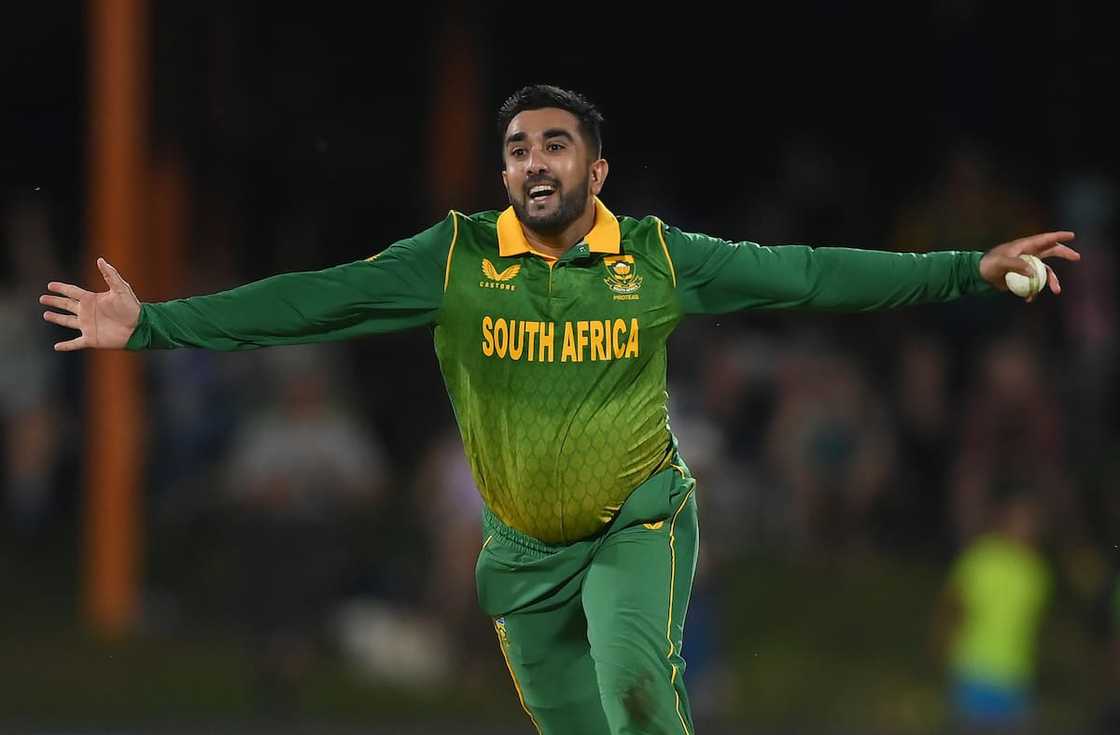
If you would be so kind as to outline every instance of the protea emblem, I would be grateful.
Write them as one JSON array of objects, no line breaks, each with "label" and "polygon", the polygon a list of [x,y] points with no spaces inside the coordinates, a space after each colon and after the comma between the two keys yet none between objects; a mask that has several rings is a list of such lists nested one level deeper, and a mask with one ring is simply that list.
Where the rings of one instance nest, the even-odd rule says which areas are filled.
[{"label": "protea emblem", "polygon": [[625,295],[634,293],[640,289],[643,281],[642,277],[636,273],[635,257],[631,255],[605,256],[603,262],[607,272],[607,277],[603,279],[612,292]]}]

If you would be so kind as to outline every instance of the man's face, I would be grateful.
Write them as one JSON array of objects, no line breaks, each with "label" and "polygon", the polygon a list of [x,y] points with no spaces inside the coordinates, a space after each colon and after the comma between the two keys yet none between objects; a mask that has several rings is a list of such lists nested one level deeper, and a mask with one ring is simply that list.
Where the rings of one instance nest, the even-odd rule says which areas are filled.
[{"label": "man's face", "polygon": [[556,108],[523,111],[515,116],[506,130],[503,155],[505,166],[502,175],[509,199],[519,220],[527,226],[541,233],[559,233],[583,214],[601,188],[606,169],[605,161],[597,160],[580,132],[578,119],[572,113]]}]

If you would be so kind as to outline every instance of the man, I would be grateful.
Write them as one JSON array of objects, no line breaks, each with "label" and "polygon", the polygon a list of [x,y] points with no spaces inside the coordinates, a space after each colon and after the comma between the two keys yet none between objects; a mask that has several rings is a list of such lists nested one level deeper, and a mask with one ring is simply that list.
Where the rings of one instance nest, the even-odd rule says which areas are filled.
[{"label": "man", "polygon": [[[614,216],[598,198],[609,172],[601,147],[601,114],[581,96],[547,85],[518,90],[498,111],[509,209],[466,216],[454,211],[439,224],[368,259],[317,272],[280,275],[214,295],[142,306],[112,265],[97,261],[110,291],[97,293],[54,282],[40,302],[70,313],[47,312],[47,320],[82,332],[55,349],[200,347],[225,350],[340,339],[421,326],[432,327],[438,359],[477,486],[485,502],[483,547],[475,570],[480,605],[494,621],[502,651],[527,714],[540,734],[693,733],[683,681],[682,631],[697,554],[695,484],[668,428],[666,402],[666,338],[683,315],[753,308],[873,309],[944,300],[1003,286],[1006,272],[1031,273],[1020,253],[1077,260],[1069,232],[1046,233],[1001,245],[985,254],[948,252],[922,255],[798,247],[767,248],[682,232],[651,216],[640,220]],[[1059,292],[1057,276],[1048,272],[1051,290]]]},{"label": "man", "polygon": [[983,732],[1013,733],[1026,731],[1033,717],[1033,689],[1038,663],[1038,635],[1052,590],[1051,573],[1039,547],[1043,530],[1039,502],[1029,491],[1017,486],[994,507],[988,530],[974,539],[955,560],[939,604],[937,632],[948,660],[956,729],[964,733]]}]

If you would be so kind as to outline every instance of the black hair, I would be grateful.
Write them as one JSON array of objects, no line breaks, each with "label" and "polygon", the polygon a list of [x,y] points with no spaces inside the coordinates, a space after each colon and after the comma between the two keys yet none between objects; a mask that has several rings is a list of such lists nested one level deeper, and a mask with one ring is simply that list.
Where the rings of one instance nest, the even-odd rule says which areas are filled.
[{"label": "black hair", "polygon": [[605,118],[594,104],[581,94],[551,85],[538,84],[523,87],[508,98],[498,109],[498,126],[499,138],[504,147],[505,135],[510,123],[516,115],[523,111],[547,108],[556,108],[571,112],[579,121],[579,128],[596,159],[602,156],[602,135],[601,128]]}]

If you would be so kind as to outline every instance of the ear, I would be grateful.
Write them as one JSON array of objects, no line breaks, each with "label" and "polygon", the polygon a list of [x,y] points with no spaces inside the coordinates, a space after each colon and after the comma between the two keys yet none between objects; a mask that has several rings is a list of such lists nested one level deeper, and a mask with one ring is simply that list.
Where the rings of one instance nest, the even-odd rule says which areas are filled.
[{"label": "ear", "polygon": [[501,173],[502,183],[508,194],[509,189],[508,178],[508,174],[507,169],[503,168],[500,173]]},{"label": "ear", "polygon": [[604,159],[598,159],[592,163],[590,173],[590,182],[593,195],[598,195],[604,184],[609,171],[609,163]]}]

